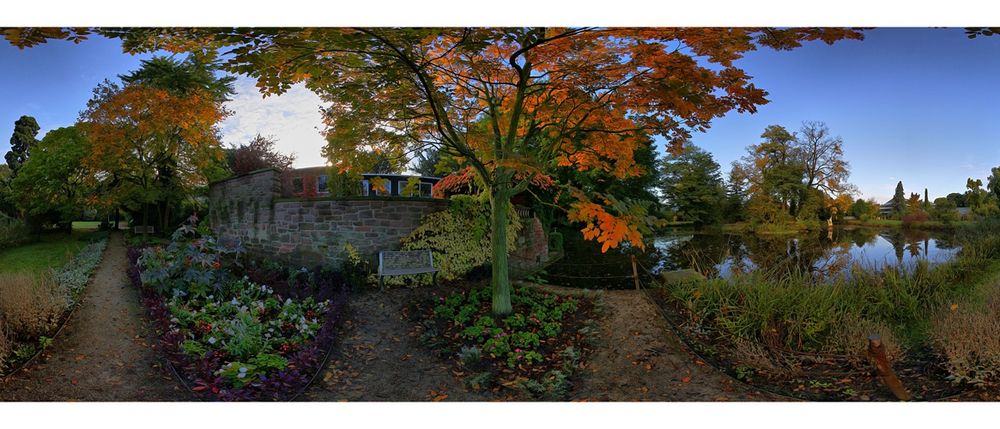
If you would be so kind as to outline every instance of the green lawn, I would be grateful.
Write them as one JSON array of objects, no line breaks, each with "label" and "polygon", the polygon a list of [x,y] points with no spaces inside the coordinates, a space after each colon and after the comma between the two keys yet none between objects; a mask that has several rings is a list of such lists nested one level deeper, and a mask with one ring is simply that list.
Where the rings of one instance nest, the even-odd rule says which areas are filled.
[{"label": "green lawn", "polygon": [[62,232],[50,232],[42,234],[39,241],[14,248],[0,251],[0,273],[41,273],[50,268],[59,268],[75,255],[80,249],[88,244],[87,240],[81,239],[92,231],[75,229],[70,236]]},{"label": "green lawn", "polygon": [[74,230],[95,230],[99,228],[101,221],[75,221],[71,223]]},{"label": "green lawn", "polygon": [[[955,221],[947,224],[936,220],[929,220],[922,222],[917,222],[910,225],[911,228],[920,229],[941,229],[967,227],[973,226],[977,223],[974,221]],[[874,219],[865,221],[852,221],[847,224],[856,225],[878,227],[902,227],[902,221],[893,219]]]}]

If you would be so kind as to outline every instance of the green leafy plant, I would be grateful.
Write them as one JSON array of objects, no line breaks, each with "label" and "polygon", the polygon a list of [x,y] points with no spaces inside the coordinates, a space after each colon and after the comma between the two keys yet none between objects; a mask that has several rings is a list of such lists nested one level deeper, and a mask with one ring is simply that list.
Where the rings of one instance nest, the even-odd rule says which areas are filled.
[{"label": "green leafy plant", "polygon": [[[456,195],[451,198],[450,209],[426,215],[420,226],[402,240],[402,249],[407,250],[432,249],[436,266],[440,269],[439,276],[447,280],[460,279],[474,269],[489,263],[491,256],[489,229],[490,210],[489,203],[482,198],[465,195]],[[517,233],[521,228],[520,220],[511,206],[510,221],[507,234],[509,252],[516,248]]]}]

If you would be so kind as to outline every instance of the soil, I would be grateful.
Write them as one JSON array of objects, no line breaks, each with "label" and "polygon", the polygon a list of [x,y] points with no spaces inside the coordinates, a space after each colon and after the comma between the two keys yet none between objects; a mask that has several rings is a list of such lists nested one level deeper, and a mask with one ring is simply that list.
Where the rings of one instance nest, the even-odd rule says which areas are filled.
[{"label": "soil", "polygon": [[[509,398],[466,389],[459,378],[452,373],[453,364],[436,357],[419,341],[414,324],[405,314],[408,304],[430,294],[429,288],[415,289],[402,288],[381,292],[371,292],[352,298],[345,321],[341,328],[341,338],[322,377],[303,395],[302,400],[323,401],[420,401],[436,400],[463,401],[503,400]],[[634,291],[607,291],[595,293],[603,312],[600,321],[602,340],[586,358],[587,366],[576,375],[571,401],[684,401],[773,400],[777,398],[750,389],[699,361],[677,340],[655,308],[641,293]],[[580,293],[579,289],[547,288],[550,292],[572,294]]]},{"label": "soil", "polygon": [[155,351],[156,338],[147,322],[137,291],[130,287],[126,274],[127,260],[123,237],[121,232],[111,235],[102,260],[85,292],[80,305],[63,330],[41,356],[21,371],[0,382],[0,400],[7,401],[183,401],[192,399],[167,369],[163,367]]},{"label": "soil", "polygon": [[610,290],[597,293],[600,301],[601,312],[599,341],[587,361],[587,367],[576,376],[577,381],[572,392],[572,399],[584,401],[770,401],[783,399],[750,388],[717,371],[700,360],[683,346],[654,307],[641,292],[632,290]]}]

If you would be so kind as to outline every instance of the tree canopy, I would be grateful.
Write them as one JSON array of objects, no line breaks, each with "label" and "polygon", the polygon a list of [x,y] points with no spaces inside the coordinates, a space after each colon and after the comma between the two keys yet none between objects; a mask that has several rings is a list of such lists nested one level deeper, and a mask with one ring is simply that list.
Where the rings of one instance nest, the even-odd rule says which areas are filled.
[{"label": "tree canopy", "polygon": [[87,174],[82,164],[82,160],[91,147],[85,135],[76,127],[65,127],[49,131],[35,147],[31,156],[11,183],[12,194],[18,207],[30,216],[39,218],[45,221],[61,223],[67,225],[80,215],[84,207],[95,204],[97,197],[87,186]]},{"label": "tree canopy", "polygon": [[142,68],[122,78],[123,84],[106,81],[98,86],[80,117],[81,127],[93,144],[82,160],[96,186],[103,191],[102,203],[108,207],[124,206],[145,223],[152,208],[160,230],[167,230],[175,209],[194,187],[205,184],[212,169],[217,168],[224,160],[217,124],[229,114],[221,104],[231,92],[231,79],[222,77],[212,81],[203,81],[203,75],[213,76],[214,66],[195,60],[178,61],[156,58],[143,62]]},{"label": "tree canopy", "polygon": [[295,159],[294,155],[284,155],[275,148],[276,139],[272,136],[262,136],[258,134],[246,144],[227,149],[227,163],[232,173],[238,175],[265,168],[273,168],[284,171],[290,169]]},{"label": "tree canopy", "polygon": [[669,155],[662,163],[662,177],[661,188],[669,207],[676,211],[683,220],[692,221],[697,224],[718,223],[721,219],[721,210],[725,195],[719,166],[709,153],[692,144],[685,144],[682,153],[678,155]]},{"label": "tree canopy", "polygon": [[[536,175],[549,175],[553,167],[571,167],[580,171],[599,170],[621,180],[643,174],[635,161],[636,149],[650,136],[662,136],[675,154],[692,133],[706,130],[713,119],[732,111],[753,113],[767,96],[734,61],[761,46],[787,51],[813,39],[829,43],[844,39],[862,39],[857,30],[829,28],[528,28],[171,28],[101,29],[101,34],[122,39],[125,52],[136,53],[157,50],[210,52],[224,50],[224,70],[252,76],[265,94],[281,93],[300,81],[330,104],[325,116],[328,127],[325,155],[341,170],[364,168],[378,156],[405,166],[408,156],[432,145],[472,166],[490,195],[492,214],[494,313],[510,313],[505,224],[511,196],[526,189]],[[647,213],[643,206],[611,196],[586,194],[572,183],[558,183],[564,194],[557,201],[567,209],[569,220],[583,224],[582,234],[609,249],[627,241],[641,248]],[[17,47],[33,46],[46,40],[85,37],[90,29],[20,29],[4,34]]]},{"label": "tree canopy", "polygon": [[20,169],[27,160],[33,147],[37,142],[36,137],[40,129],[40,127],[34,117],[25,115],[20,117],[15,123],[14,132],[10,139],[10,149],[5,155],[6,164],[8,168],[10,177],[16,177]]}]

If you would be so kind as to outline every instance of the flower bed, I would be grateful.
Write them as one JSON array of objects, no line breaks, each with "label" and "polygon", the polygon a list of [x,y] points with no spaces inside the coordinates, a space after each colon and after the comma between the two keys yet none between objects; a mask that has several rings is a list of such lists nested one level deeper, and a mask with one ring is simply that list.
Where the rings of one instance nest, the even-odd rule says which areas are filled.
[{"label": "flower bed", "polygon": [[143,291],[143,301],[159,332],[161,350],[187,386],[200,398],[226,400],[290,400],[308,384],[321,368],[333,343],[336,324],[343,311],[349,291],[347,284],[338,273],[319,270],[282,270],[272,264],[260,264],[241,260],[240,249],[223,246],[210,236],[196,232],[193,219],[175,233],[169,246],[129,250],[131,281]]},{"label": "flower bed", "polygon": [[491,289],[487,287],[476,287],[444,296],[435,295],[432,301],[416,304],[412,314],[422,318],[422,341],[444,357],[453,360],[466,385],[474,390],[512,388],[534,399],[557,400],[565,399],[571,386],[571,378],[582,363],[588,351],[587,340],[595,328],[591,326],[592,304],[588,299],[566,297],[534,291],[521,287],[512,291],[513,314],[499,319],[491,314]]},{"label": "flower bed", "polygon": [[16,371],[36,356],[52,342],[52,338],[57,334],[79,304],[84,289],[102,257],[107,241],[103,239],[86,246],[72,259],[61,268],[38,277],[28,274],[7,274],[0,276],[0,375],[8,375]]}]

